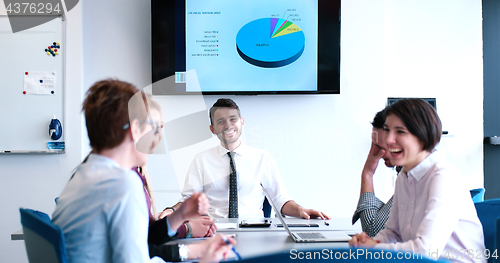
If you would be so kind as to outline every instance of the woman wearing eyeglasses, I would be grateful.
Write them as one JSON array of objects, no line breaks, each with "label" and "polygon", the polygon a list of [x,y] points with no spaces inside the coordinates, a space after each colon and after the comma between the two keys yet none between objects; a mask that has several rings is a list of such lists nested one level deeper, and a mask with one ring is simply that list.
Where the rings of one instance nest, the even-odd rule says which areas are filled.
[{"label": "woman wearing eyeglasses", "polygon": [[[148,212],[142,182],[132,168],[147,165],[147,154],[155,142],[149,134],[155,134],[149,122],[148,114],[143,105],[147,102],[139,91],[131,84],[116,80],[105,80],[96,83],[90,88],[83,104],[88,134],[93,153],[89,155],[87,161],[78,166],[74,174],[59,197],[52,221],[63,229],[68,256],[70,262],[100,263],[117,262],[164,262],[160,257],[150,258],[148,250]],[[201,262],[218,262],[231,248],[224,240],[236,243],[233,239],[219,235],[191,249],[189,256],[185,254],[186,258],[202,258]],[[206,213],[209,204],[202,193],[191,199],[191,205],[178,213],[184,217],[191,217]],[[183,221],[173,218],[167,228],[177,229]]]},{"label": "woman wearing eyeglasses", "polygon": [[[148,239],[150,257],[158,256],[162,258],[166,261],[181,261],[183,258],[177,246],[162,246],[162,244],[174,239],[181,238],[213,236],[216,231],[216,226],[211,218],[204,216],[197,216],[194,218],[184,217],[181,212],[192,206],[192,202],[181,208],[167,217],[158,218],[155,200],[149,176],[145,167],[137,167],[133,169],[140,177],[143,183],[149,215],[149,232]],[[138,149],[142,149],[148,153],[153,153],[155,149],[161,141],[163,132],[163,118],[160,105],[149,96],[146,96],[148,111],[148,117],[147,124],[151,125],[151,131],[142,137],[137,143]],[[196,253],[197,249],[199,250],[204,248],[196,248],[201,245],[187,245],[188,253]],[[175,226],[179,226],[176,232],[168,228],[166,222],[168,222]]]}]

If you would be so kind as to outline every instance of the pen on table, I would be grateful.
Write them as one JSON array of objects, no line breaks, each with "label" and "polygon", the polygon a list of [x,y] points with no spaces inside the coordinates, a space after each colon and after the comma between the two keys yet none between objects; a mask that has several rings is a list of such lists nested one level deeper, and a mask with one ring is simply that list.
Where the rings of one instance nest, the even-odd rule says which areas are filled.
[{"label": "pen on table", "polygon": [[[232,246],[232,250],[235,254],[237,256],[238,260],[239,260],[243,259],[241,257],[234,247],[235,246]],[[230,245],[231,244],[227,238],[226,236],[222,236],[222,237],[226,244]]]}]

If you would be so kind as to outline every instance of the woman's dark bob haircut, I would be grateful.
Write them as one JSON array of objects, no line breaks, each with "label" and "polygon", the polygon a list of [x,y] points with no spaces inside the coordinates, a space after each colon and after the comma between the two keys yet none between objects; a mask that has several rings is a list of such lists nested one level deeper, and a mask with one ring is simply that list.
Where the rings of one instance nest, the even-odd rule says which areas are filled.
[{"label": "woman's dark bob haircut", "polygon": [[412,98],[410,99],[402,99],[391,105],[386,108],[385,113],[386,117],[390,115],[394,115],[401,119],[403,123],[411,134],[415,135],[423,144],[423,150],[431,152],[440,141],[442,133],[442,124],[435,109],[430,104],[423,100]]}]

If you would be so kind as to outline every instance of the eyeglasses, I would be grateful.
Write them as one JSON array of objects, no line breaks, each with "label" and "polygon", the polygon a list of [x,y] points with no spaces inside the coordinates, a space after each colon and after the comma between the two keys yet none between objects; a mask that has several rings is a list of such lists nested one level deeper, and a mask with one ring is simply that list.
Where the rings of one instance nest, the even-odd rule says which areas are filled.
[{"label": "eyeglasses", "polygon": [[[153,132],[154,130],[154,135],[160,133],[164,126],[164,122],[159,123],[154,121],[149,120],[145,123],[151,124],[152,128]],[[125,130],[127,129],[131,126],[129,125],[131,124],[127,123],[121,127]]]},{"label": "eyeglasses", "polygon": [[[152,125],[152,130],[154,131],[154,135],[159,134],[162,128],[163,130],[164,122],[159,123],[154,121],[153,120],[150,112],[149,109],[146,97],[143,91],[141,91],[142,97],[145,103],[145,105],[147,113],[148,120],[145,122]],[[129,128],[130,127],[130,123],[126,123],[126,124],[122,126],[122,129],[125,130]]]},{"label": "eyeglasses", "polygon": [[152,125],[152,130],[154,131],[154,135],[158,134],[159,133],[160,133],[164,126],[164,122],[159,123],[154,121],[150,121],[152,120],[148,121],[147,122],[147,123]]}]

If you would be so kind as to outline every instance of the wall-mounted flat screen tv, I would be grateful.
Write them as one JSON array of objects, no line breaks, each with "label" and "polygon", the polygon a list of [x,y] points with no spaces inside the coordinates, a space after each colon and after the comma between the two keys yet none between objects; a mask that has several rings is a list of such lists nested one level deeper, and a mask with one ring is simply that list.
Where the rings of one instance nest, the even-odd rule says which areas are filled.
[{"label": "wall-mounted flat screen tv", "polygon": [[216,95],[231,94],[235,95],[274,94],[340,94],[340,0],[152,0],[152,78],[154,95],[180,95],[199,94]]}]

